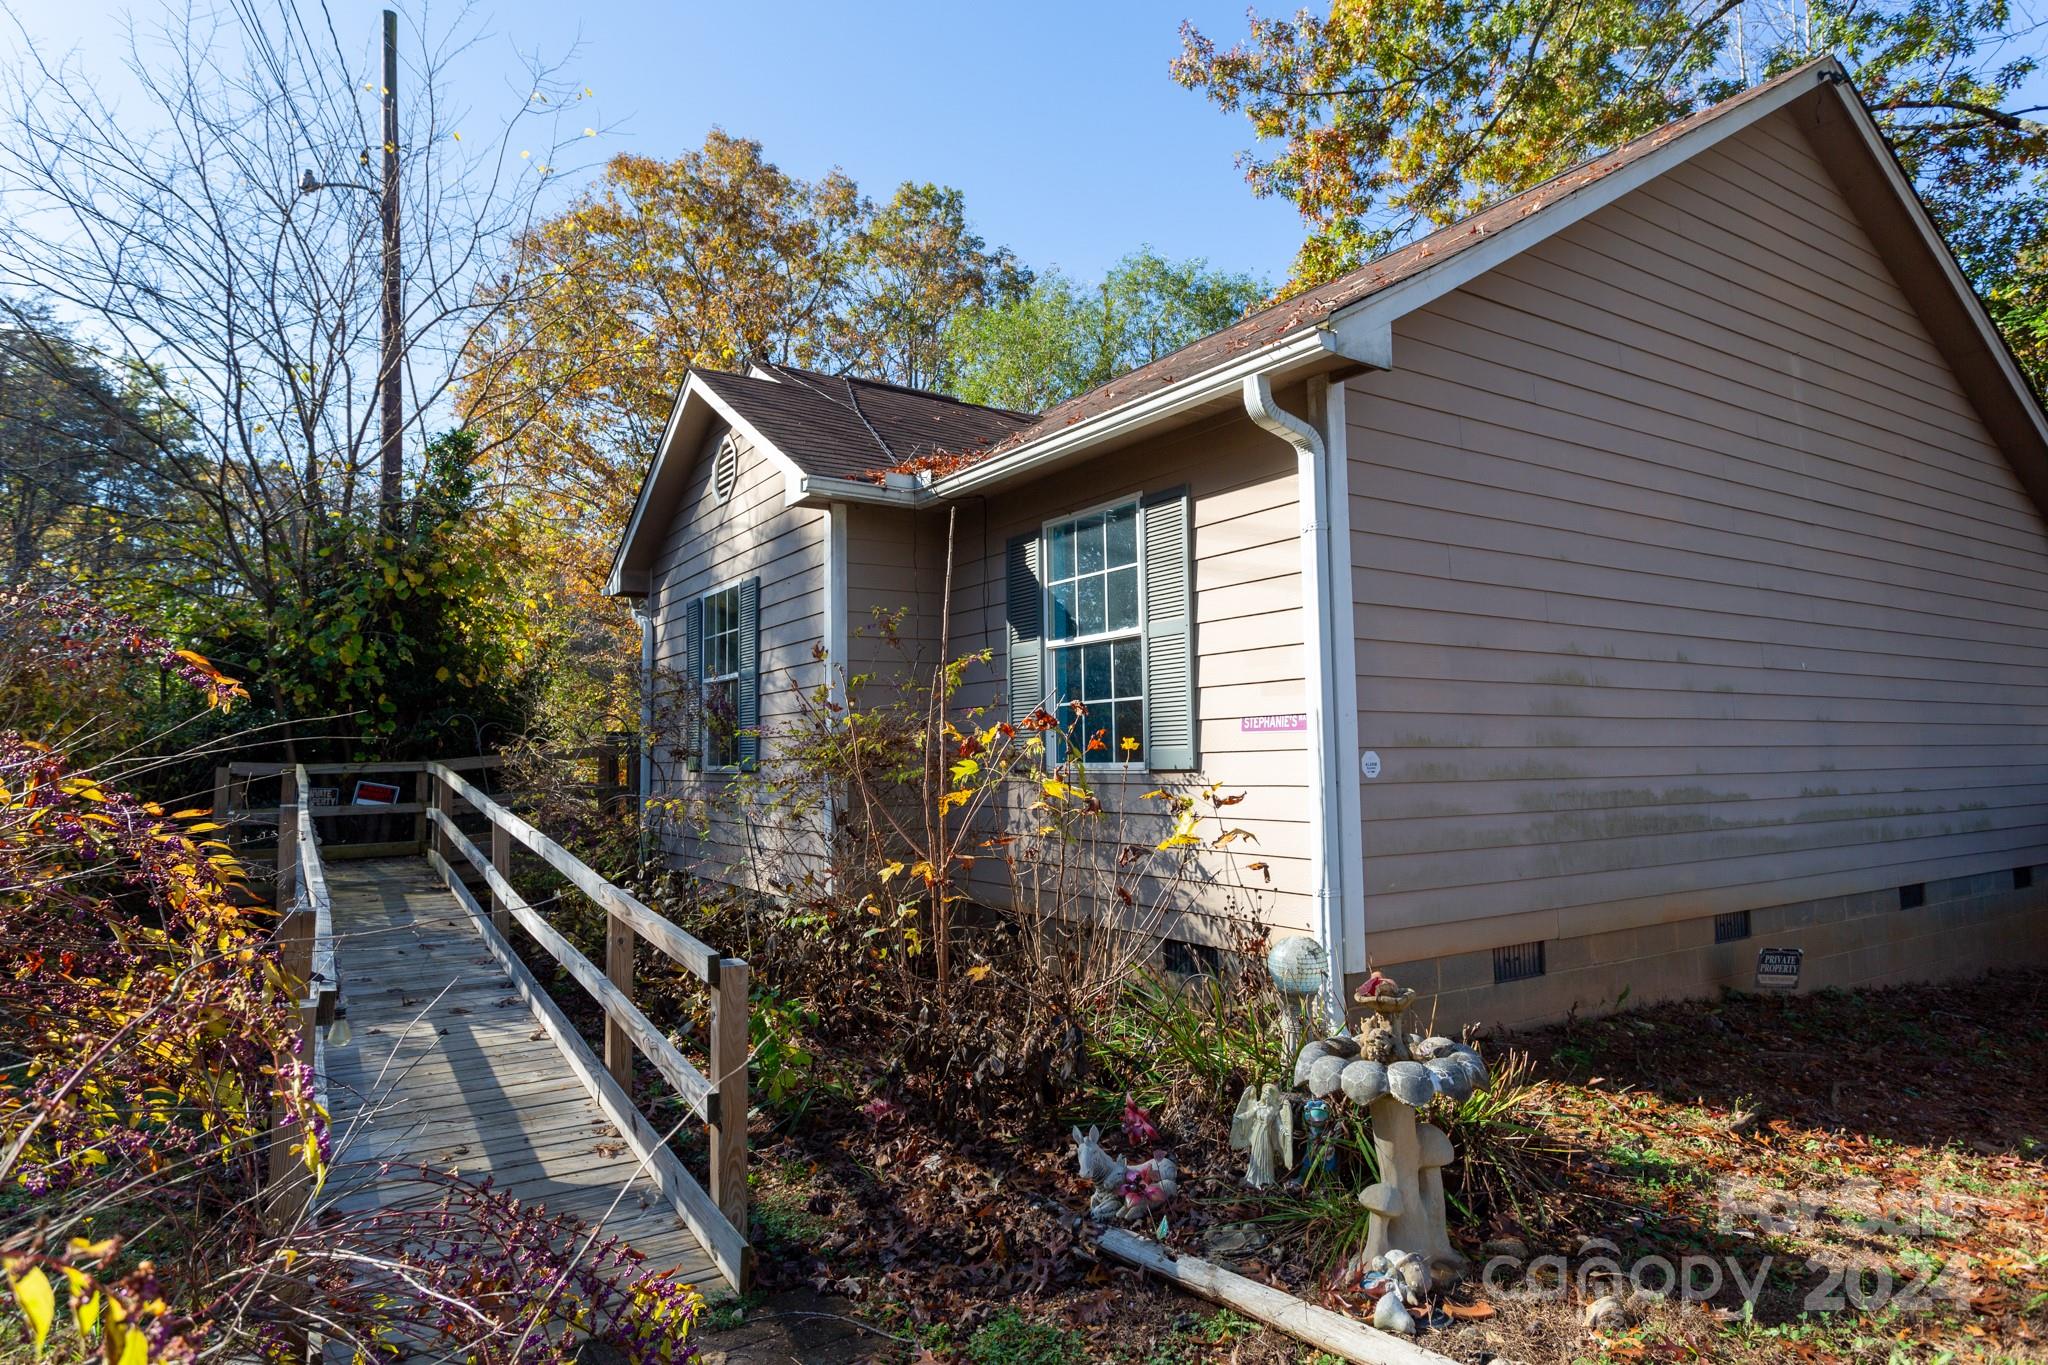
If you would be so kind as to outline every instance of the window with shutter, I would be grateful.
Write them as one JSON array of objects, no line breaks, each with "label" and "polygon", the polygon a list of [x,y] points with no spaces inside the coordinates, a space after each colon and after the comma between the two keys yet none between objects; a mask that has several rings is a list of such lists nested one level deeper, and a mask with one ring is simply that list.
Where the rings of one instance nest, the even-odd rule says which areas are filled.
[{"label": "window with shutter", "polygon": [[703,769],[752,769],[758,757],[758,577],[711,590],[691,603],[690,629],[692,665],[699,697],[698,752]]},{"label": "window with shutter", "polygon": [[1164,771],[1197,767],[1194,677],[1190,504],[1184,487],[1102,507],[1047,523],[1041,533],[1012,537],[1006,550],[1008,708],[1013,721],[1046,703],[1063,723],[1049,739],[1048,758],[1055,763],[1079,756],[1094,764],[1121,763]]},{"label": "window with shutter", "polygon": [[1144,618],[1141,610],[1139,504],[1135,499],[1048,524],[1045,531],[1044,616],[1047,661],[1061,730],[1051,735],[1050,760],[1060,762],[1079,756],[1087,763],[1143,763],[1145,746]]}]

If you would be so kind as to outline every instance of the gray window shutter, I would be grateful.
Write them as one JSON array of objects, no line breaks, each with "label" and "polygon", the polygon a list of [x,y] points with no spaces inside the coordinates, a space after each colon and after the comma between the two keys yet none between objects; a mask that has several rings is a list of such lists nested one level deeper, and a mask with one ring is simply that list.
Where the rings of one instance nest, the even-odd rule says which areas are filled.
[{"label": "gray window shutter", "polygon": [[1007,544],[1005,620],[1006,624],[1006,706],[1011,723],[1020,722],[1041,704],[1044,696],[1042,630],[1041,621],[1043,596],[1040,575],[1041,537],[1035,532],[1012,537]]},{"label": "gray window shutter", "polygon": [[745,579],[739,586],[739,660],[736,707],[737,723],[740,733],[737,744],[739,767],[744,771],[752,771],[757,767],[759,752],[759,600],[760,578]]},{"label": "gray window shutter", "polygon": [[1141,510],[1144,576],[1146,700],[1145,713],[1145,762],[1153,770],[1186,770],[1198,767],[1195,671],[1191,502],[1186,485],[1146,496]]},{"label": "gray window shutter", "polygon": [[690,772],[699,770],[707,736],[702,703],[703,626],[704,620],[702,597],[692,597],[685,605],[685,620],[686,676],[689,680],[689,699],[693,733],[685,739],[686,767]]}]

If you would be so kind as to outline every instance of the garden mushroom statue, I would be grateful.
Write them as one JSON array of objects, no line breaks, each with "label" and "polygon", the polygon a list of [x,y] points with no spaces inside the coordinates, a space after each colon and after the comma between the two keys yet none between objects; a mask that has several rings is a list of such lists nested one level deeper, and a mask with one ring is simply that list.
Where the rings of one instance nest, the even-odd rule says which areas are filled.
[{"label": "garden mushroom statue", "polygon": [[1311,937],[1303,935],[1283,938],[1272,947],[1267,956],[1268,970],[1281,1001],[1281,1025],[1284,1045],[1288,1053],[1295,1053],[1305,1036],[1322,1034],[1317,1017],[1323,1013],[1323,996],[1329,977],[1329,957],[1321,943]]},{"label": "garden mushroom statue", "polygon": [[[1357,997],[1368,1013],[1358,1039],[1359,1057],[1343,1064],[1336,1083],[1348,1099],[1368,1109],[1381,1180],[1360,1193],[1360,1202],[1373,1214],[1360,1262],[1385,1261],[1390,1252],[1409,1253],[1455,1274],[1464,1264],[1448,1237],[1442,1169],[1456,1156],[1449,1138],[1438,1127],[1418,1121],[1417,1112],[1440,1094],[1460,1102],[1486,1081],[1485,1068],[1476,1051],[1447,1037],[1415,1038],[1402,1029],[1402,1017],[1414,1003],[1415,993],[1375,973]],[[1311,1074],[1323,1064],[1321,1058],[1311,1064]]]}]

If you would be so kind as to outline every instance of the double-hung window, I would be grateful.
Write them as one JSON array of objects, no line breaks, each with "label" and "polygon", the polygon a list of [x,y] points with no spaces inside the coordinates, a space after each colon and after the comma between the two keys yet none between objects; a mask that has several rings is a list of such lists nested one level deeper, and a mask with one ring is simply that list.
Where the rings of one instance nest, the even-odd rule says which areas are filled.
[{"label": "double-hung window", "polygon": [[737,703],[740,674],[740,608],[738,584],[709,592],[703,600],[703,670],[700,681],[700,695],[704,718],[704,766],[715,769],[736,766],[739,760]]},{"label": "double-hung window", "polygon": [[687,647],[699,705],[692,766],[709,771],[752,768],[758,752],[758,623],[759,579],[750,578],[711,589],[687,601]]},{"label": "double-hung window", "polygon": [[1021,724],[1043,707],[1054,714],[1059,727],[1047,735],[1047,761],[1124,764],[1171,772],[1198,767],[1194,631],[1192,503],[1186,486],[1154,491],[1052,521],[1007,540],[1004,575],[1005,700],[1012,721]]},{"label": "double-hung window", "polygon": [[1139,503],[1135,499],[1055,522],[1046,528],[1046,595],[1047,645],[1060,729],[1055,762],[1078,756],[1088,763],[1143,762],[1145,699]]}]

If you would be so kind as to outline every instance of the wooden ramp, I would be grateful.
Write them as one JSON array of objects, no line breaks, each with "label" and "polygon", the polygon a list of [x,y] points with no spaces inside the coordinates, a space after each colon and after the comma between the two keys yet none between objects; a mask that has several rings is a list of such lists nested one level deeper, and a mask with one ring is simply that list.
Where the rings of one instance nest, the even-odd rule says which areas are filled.
[{"label": "wooden ramp", "polygon": [[473,1178],[492,1177],[497,1188],[553,1212],[569,1213],[631,1243],[656,1268],[671,1268],[711,1299],[730,1291],[718,1268],[573,1069],[485,939],[475,916],[458,902],[427,862],[414,858],[333,863],[328,870],[336,964],[352,1039],[326,1048],[327,1085],[338,1157],[327,1195],[343,1208],[364,1208],[418,1195],[419,1187],[379,1171],[423,1165]]}]

